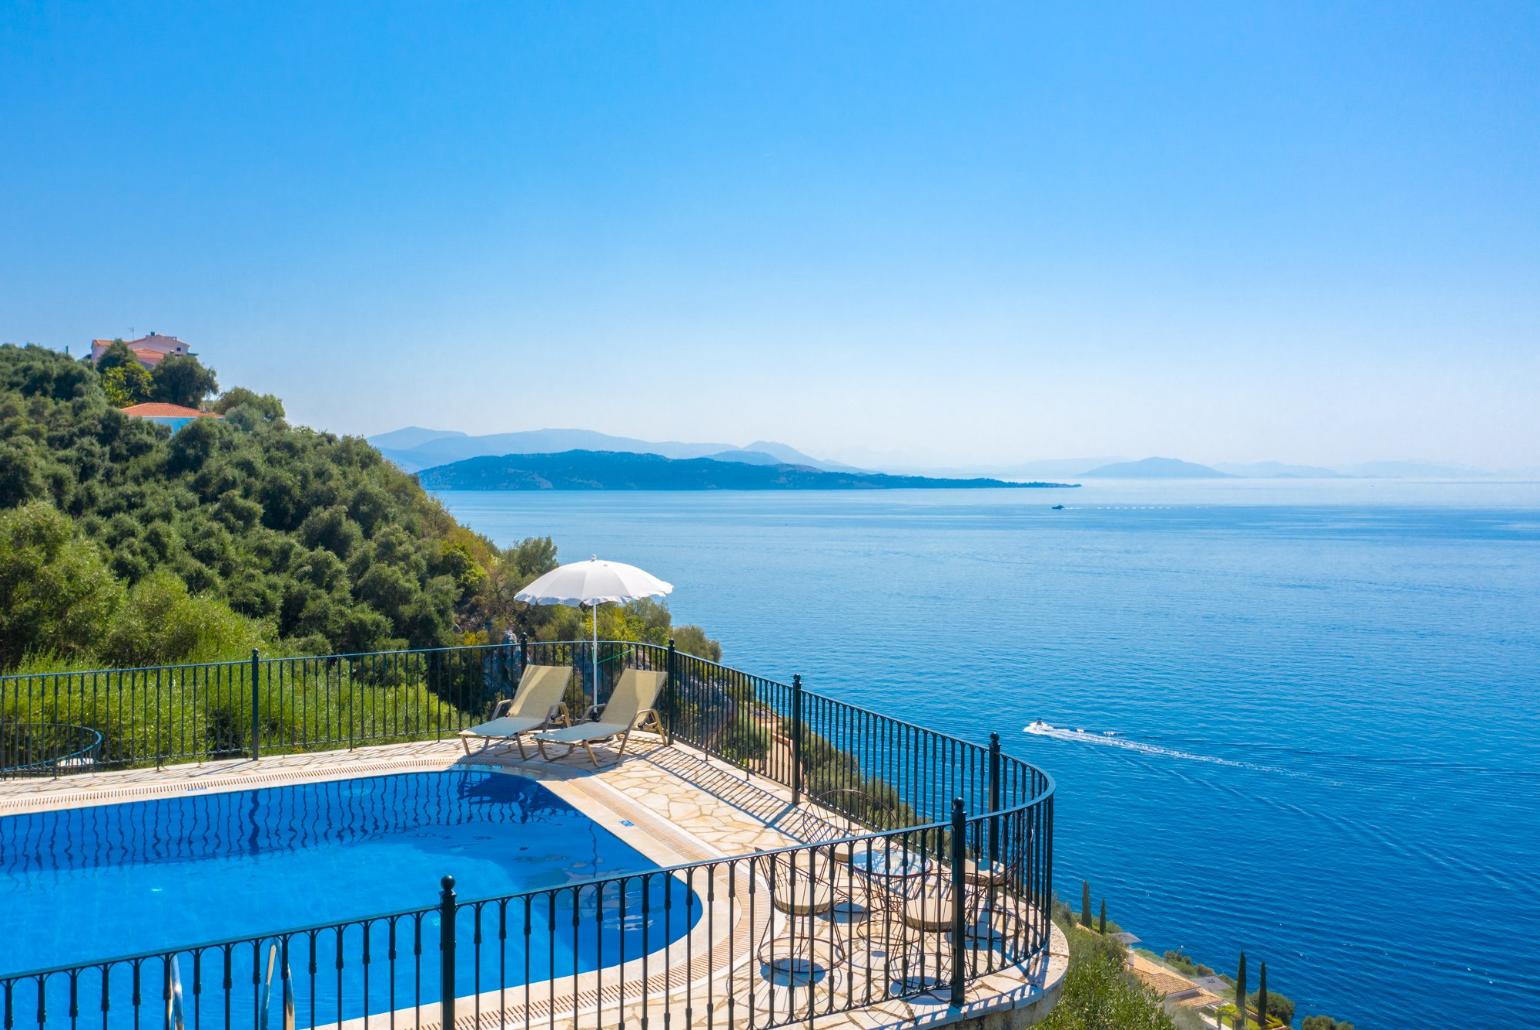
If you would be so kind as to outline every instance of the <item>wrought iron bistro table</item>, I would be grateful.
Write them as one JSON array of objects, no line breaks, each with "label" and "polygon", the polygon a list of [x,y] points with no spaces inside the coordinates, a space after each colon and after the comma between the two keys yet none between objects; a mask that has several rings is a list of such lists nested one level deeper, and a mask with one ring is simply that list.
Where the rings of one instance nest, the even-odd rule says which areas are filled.
[{"label": "wrought iron bistro table", "polygon": [[[889,923],[893,920],[902,921],[905,907],[914,893],[914,887],[932,868],[932,861],[922,854],[903,848],[866,846],[853,850],[848,861],[853,873],[865,882],[867,899],[880,899],[880,903]],[[866,914],[870,916],[876,914],[868,904]]]},{"label": "wrought iron bistro table", "polygon": [[916,897],[916,887],[934,867],[932,860],[923,854],[904,848],[868,847],[854,849],[849,861],[852,870],[867,883],[869,896],[882,899],[882,919],[869,922],[862,935],[864,948],[857,948],[854,958],[869,974],[885,981],[889,995],[939,989],[941,982],[939,965],[932,969],[927,957],[929,950],[921,943],[919,930],[907,921],[907,910]]},{"label": "wrought iron bistro table", "polygon": [[903,848],[883,848],[868,847],[855,849],[848,862],[857,873],[870,878],[880,878],[890,890],[894,885],[901,888],[901,893],[907,894],[908,881],[924,875],[931,867],[931,861],[923,855]]}]

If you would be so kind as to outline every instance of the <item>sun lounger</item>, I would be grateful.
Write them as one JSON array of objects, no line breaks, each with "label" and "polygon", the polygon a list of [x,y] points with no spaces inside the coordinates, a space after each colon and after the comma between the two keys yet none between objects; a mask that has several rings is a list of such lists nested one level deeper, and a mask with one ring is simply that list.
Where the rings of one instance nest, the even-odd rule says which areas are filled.
[{"label": "sun lounger", "polygon": [[555,725],[566,725],[570,720],[563,698],[572,672],[570,667],[530,665],[525,668],[513,698],[500,702],[491,720],[461,731],[459,735],[468,755],[471,739],[482,739],[482,751],[494,742],[513,743],[518,746],[521,756],[527,758],[522,739],[526,734]]},{"label": "sun lounger", "polygon": [[560,757],[565,757],[578,747],[582,747],[596,768],[599,764],[591,745],[619,736],[621,740],[617,752],[617,761],[624,750],[631,731],[640,730],[664,734],[662,723],[653,706],[666,680],[666,672],[632,669],[627,669],[622,672],[609,700],[595,721],[538,733],[534,738],[543,758],[550,760],[545,744],[565,745],[567,749]]}]

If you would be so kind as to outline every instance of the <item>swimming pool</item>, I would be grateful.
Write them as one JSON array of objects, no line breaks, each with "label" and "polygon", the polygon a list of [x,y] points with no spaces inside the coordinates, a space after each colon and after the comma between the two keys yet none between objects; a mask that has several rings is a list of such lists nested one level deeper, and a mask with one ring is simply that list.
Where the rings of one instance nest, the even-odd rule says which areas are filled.
[{"label": "swimming pool", "polygon": [[[433,906],[443,874],[453,874],[460,898],[502,897],[659,867],[537,782],[488,770],[463,769],[341,780],[0,817],[0,975]],[[541,893],[531,905],[513,904],[502,926],[519,924],[497,948],[477,949],[458,947],[455,982],[490,989],[587,972],[620,955],[655,949],[684,933],[700,915],[700,905],[676,877],[657,875],[613,886],[607,894]],[[439,929],[436,911],[418,917],[295,936],[288,942],[301,1020],[336,1021],[338,996],[349,999],[344,1019],[438,998]],[[250,984],[266,946],[208,949],[182,960],[183,989],[191,994],[194,979]],[[154,960],[138,969],[140,995],[158,1000],[165,974]],[[335,971],[339,937],[349,953],[359,952],[366,931],[374,968],[356,963]],[[45,986],[49,1015],[66,1014],[70,985],[55,979]],[[75,984],[86,999],[96,1021],[101,984]],[[477,930],[471,919],[459,919],[455,939],[469,944]],[[22,990],[16,1024],[37,1023]],[[127,981],[135,970],[122,966],[112,974]],[[133,1016],[123,1005],[109,1023]],[[307,977],[310,965],[328,975]]]}]

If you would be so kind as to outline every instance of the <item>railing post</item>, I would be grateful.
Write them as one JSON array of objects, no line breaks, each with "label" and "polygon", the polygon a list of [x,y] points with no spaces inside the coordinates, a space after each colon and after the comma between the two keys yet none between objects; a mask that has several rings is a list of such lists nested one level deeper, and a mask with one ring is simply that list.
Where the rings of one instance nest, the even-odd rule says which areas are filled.
[{"label": "railing post", "polygon": [[668,702],[665,709],[668,714],[668,721],[665,727],[665,742],[671,746],[674,742],[674,721],[678,706],[679,688],[677,674],[677,652],[674,638],[670,637],[668,644],[666,673],[667,677],[666,689]]},{"label": "railing post", "polygon": [[802,684],[800,675],[793,675],[792,694],[792,777],[793,807],[799,806],[803,789],[802,776],[802,748],[803,726]]},{"label": "railing post", "polygon": [[964,800],[957,796],[952,805],[951,876],[952,918],[951,939],[952,965],[950,1005],[959,1009],[965,1002],[965,978],[966,933],[965,916],[967,887],[965,877],[967,819]]},{"label": "railing post", "polygon": [[1051,937],[1052,928],[1051,919],[1053,868],[1053,823],[1055,798],[1051,793],[1041,803],[1041,812],[1038,817],[1040,829],[1038,846],[1042,855],[1042,882],[1039,888],[1042,900],[1038,907],[1041,926],[1040,935],[1040,946],[1047,947]]},{"label": "railing post", "polygon": [[1002,806],[1001,762],[1002,758],[1000,739],[998,733],[991,733],[990,738],[988,779],[989,801],[989,809],[992,814],[989,823],[989,852],[988,857],[992,872],[999,864],[999,812]]},{"label": "railing post", "polygon": [[254,761],[260,758],[260,691],[259,687],[260,657],[258,648],[252,648],[250,666],[251,692],[251,723],[250,746],[251,757]]},{"label": "railing post", "polygon": [[455,1003],[456,997],[455,974],[455,940],[456,898],[453,875],[445,875],[441,881],[440,923],[441,979],[441,1013],[440,1026],[448,1030],[455,1026]]}]

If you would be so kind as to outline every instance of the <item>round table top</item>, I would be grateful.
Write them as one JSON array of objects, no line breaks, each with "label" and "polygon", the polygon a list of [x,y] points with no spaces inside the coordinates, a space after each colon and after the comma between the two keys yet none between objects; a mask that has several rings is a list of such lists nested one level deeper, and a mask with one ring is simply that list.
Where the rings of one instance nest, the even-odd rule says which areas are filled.
[{"label": "round table top", "polygon": [[873,847],[860,847],[853,851],[849,864],[859,872],[869,875],[891,877],[912,877],[924,874],[931,866],[930,860],[921,854],[901,848]]}]

